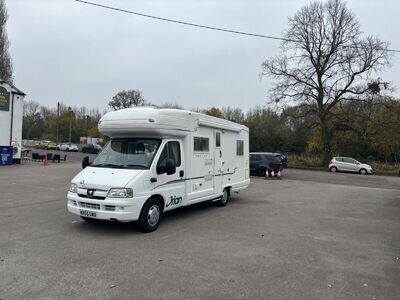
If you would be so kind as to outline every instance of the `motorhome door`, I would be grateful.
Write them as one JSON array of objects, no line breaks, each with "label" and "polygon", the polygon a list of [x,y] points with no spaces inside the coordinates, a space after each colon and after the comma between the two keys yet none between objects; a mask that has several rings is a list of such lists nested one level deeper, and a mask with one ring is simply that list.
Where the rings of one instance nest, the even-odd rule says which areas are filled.
[{"label": "motorhome door", "polygon": [[222,193],[223,180],[224,166],[225,162],[224,161],[224,156],[222,144],[223,143],[222,138],[222,132],[219,130],[214,130],[214,193]]}]

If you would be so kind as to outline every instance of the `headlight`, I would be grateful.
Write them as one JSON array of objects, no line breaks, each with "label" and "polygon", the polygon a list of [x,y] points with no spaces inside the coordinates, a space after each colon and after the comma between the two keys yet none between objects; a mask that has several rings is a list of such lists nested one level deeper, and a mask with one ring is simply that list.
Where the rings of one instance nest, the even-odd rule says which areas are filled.
[{"label": "headlight", "polygon": [[77,193],[77,184],[71,183],[70,187],[69,192],[73,193]]},{"label": "headlight", "polygon": [[132,198],[133,196],[133,190],[130,188],[111,188],[108,193],[107,196],[107,197],[114,198]]}]

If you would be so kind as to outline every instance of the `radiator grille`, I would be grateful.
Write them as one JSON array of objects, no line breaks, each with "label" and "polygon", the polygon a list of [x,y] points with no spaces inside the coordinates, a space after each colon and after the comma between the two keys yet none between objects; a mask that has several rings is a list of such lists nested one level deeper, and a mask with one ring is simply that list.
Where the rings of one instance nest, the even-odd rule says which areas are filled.
[{"label": "radiator grille", "polygon": [[104,205],[104,210],[109,211],[115,211],[115,209],[116,207],[112,205]]},{"label": "radiator grille", "polygon": [[79,202],[80,207],[85,208],[91,209],[100,210],[100,204],[96,204],[84,202]]}]

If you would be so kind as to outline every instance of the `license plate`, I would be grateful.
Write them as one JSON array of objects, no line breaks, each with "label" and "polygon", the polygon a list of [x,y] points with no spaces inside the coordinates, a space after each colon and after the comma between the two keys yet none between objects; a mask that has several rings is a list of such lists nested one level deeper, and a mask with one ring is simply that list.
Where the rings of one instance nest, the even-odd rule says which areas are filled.
[{"label": "license plate", "polygon": [[84,210],[80,210],[80,215],[88,217],[91,217],[96,218],[97,216],[96,212],[93,212]]}]

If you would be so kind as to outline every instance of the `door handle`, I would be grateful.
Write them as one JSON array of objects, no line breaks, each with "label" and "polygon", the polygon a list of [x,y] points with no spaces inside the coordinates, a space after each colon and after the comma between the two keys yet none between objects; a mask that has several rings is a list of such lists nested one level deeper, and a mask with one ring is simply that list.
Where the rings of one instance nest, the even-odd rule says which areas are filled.
[{"label": "door handle", "polygon": [[179,173],[179,176],[182,177],[184,176],[184,172],[182,169]]}]

